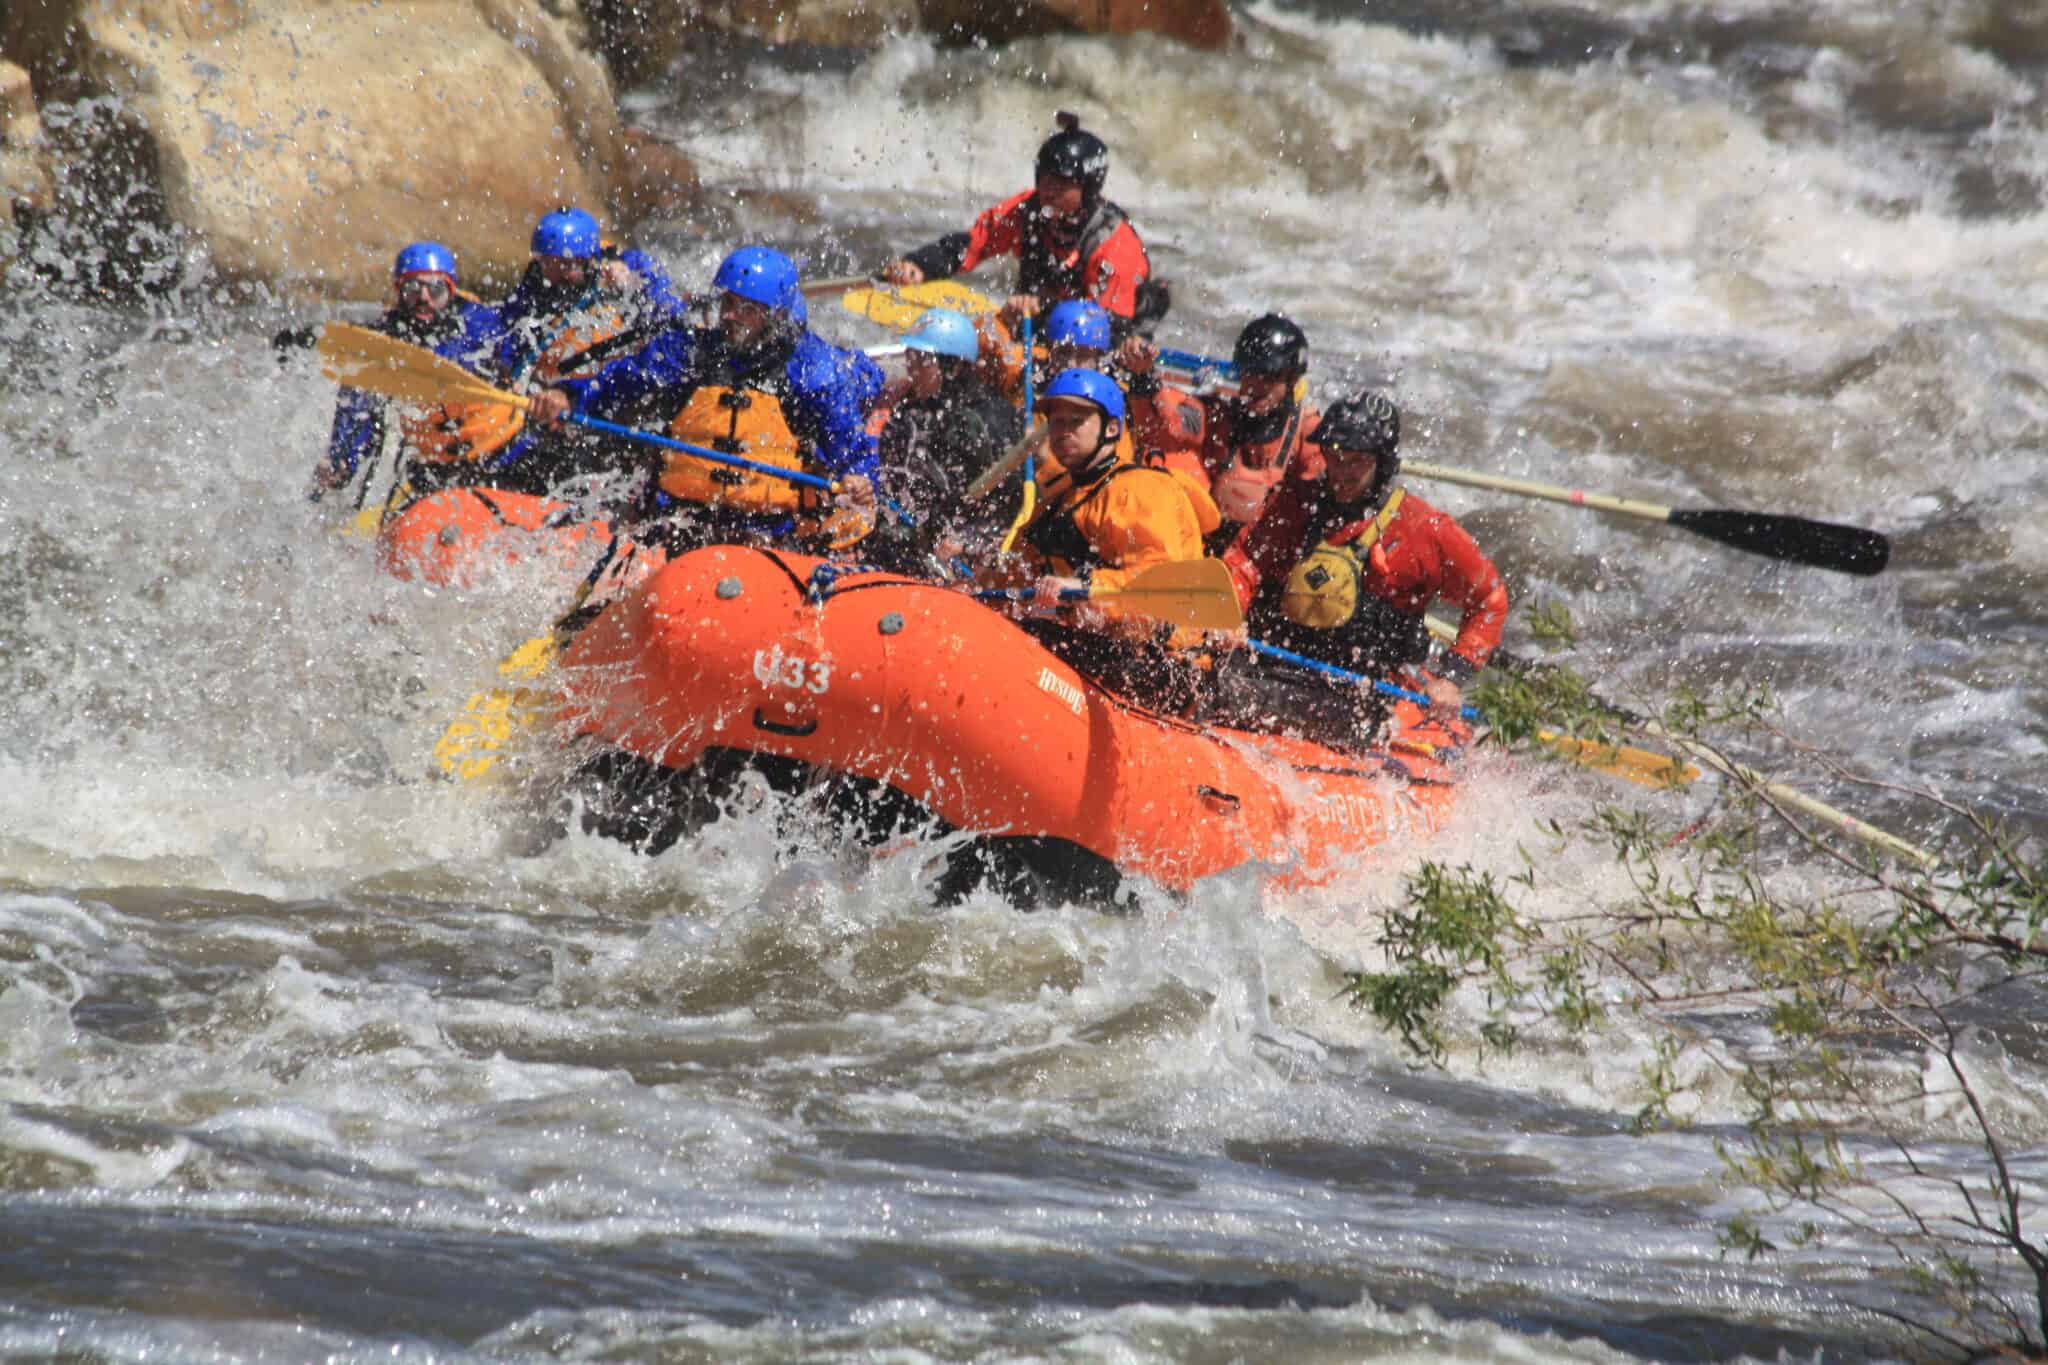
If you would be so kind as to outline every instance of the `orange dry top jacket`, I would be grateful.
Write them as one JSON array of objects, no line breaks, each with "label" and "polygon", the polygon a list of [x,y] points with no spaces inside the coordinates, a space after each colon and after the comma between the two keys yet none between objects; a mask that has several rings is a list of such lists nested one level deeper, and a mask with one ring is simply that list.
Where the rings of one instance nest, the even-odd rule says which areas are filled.
[{"label": "orange dry top jacket", "polygon": [[1197,462],[1223,519],[1243,525],[1257,520],[1260,510],[1291,473],[1303,478],[1320,478],[1324,457],[1313,439],[1322,415],[1308,405],[1298,405],[1278,436],[1262,442],[1238,439],[1228,411],[1222,401],[1202,398],[1165,385],[1155,393],[1133,398],[1132,427],[1140,450],[1158,453],[1160,463],[1192,473]]},{"label": "orange dry top jacket", "polygon": [[[1073,298],[1093,300],[1117,318],[1129,320],[1135,313],[1139,288],[1151,275],[1150,259],[1135,228],[1117,204],[1099,200],[1071,250],[1061,250],[1049,239],[1037,211],[1036,190],[1027,190],[981,213],[967,235],[964,250],[951,269],[926,270],[929,275],[949,275],[969,271],[985,261],[1007,255],[1018,257],[1020,291],[1038,295],[1042,306]],[[922,251],[911,258],[924,264],[929,258]]]}]

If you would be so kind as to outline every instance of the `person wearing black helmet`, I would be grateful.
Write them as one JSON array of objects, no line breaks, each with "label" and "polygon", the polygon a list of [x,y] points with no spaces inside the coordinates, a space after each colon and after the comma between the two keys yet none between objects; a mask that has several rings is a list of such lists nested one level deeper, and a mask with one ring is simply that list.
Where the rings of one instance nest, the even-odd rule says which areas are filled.
[{"label": "person wearing black helmet", "polygon": [[[1432,711],[1455,715],[1463,700],[1459,686],[1479,670],[1498,646],[1510,603],[1498,570],[1456,521],[1398,485],[1400,424],[1398,408],[1382,394],[1366,391],[1332,406],[1317,431],[1323,469],[1318,478],[1288,480],[1278,488],[1259,519],[1225,553],[1254,637],[1377,679],[1406,670],[1408,682],[1429,696]],[[1423,669],[1431,649],[1424,612],[1438,598],[1455,603],[1463,612],[1457,638],[1440,660]]]},{"label": "person wearing black helmet", "polygon": [[1218,553],[1258,518],[1269,498],[1287,481],[1315,480],[1323,470],[1315,436],[1321,416],[1301,399],[1308,360],[1308,340],[1299,325],[1281,313],[1267,313],[1244,325],[1232,350],[1238,385],[1234,394],[1198,395],[1161,384],[1153,373],[1157,351],[1141,339],[1128,346],[1126,358],[1132,369],[1133,437],[1145,457],[1205,482],[1224,520],[1208,540],[1212,553]]},{"label": "person wearing black helmet", "polygon": [[1052,306],[1066,299],[1091,299],[1110,313],[1120,339],[1134,330],[1149,331],[1166,312],[1168,301],[1163,284],[1152,280],[1149,258],[1139,235],[1124,210],[1102,196],[1108,169],[1108,148],[1096,135],[1081,128],[1077,116],[1061,112],[1058,131],[1041,145],[1036,160],[1034,186],[983,212],[968,232],[949,234],[891,263],[882,274],[889,282],[905,286],[954,276],[1000,256],[1013,255],[1019,259],[1018,292],[1005,306],[1016,316],[1029,316],[1041,324]]}]

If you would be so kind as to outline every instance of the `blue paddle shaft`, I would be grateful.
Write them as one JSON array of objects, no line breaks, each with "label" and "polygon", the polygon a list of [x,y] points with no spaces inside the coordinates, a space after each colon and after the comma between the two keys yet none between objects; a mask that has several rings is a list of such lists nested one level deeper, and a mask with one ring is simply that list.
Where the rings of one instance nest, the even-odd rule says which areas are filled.
[{"label": "blue paddle shaft", "polygon": [[[1258,640],[1247,640],[1248,645],[1256,652],[1322,673],[1337,680],[1352,683],[1369,683],[1379,692],[1428,706],[1429,697],[1381,679],[1370,679],[1364,675]],[[1464,718],[1475,720],[1482,718],[1477,708],[1465,705],[1461,712]]]},{"label": "blue paddle shaft", "polygon": [[681,441],[649,431],[617,424],[570,411],[564,420],[586,428],[699,457],[707,460],[828,492],[836,491],[835,482],[815,475],[750,460],[744,457]]},{"label": "blue paddle shaft", "polygon": [[[974,595],[980,600],[1028,603],[1037,600],[1035,588],[996,588],[976,591]],[[1058,598],[1064,602],[1084,602],[1091,599],[1091,591],[1087,586],[1062,589]]]},{"label": "blue paddle shaft", "polygon": [[1235,363],[1170,348],[1160,348],[1157,352],[1158,359],[1166,365],[1188,371],[1215,370],[1234,382],[1238,376]]}]

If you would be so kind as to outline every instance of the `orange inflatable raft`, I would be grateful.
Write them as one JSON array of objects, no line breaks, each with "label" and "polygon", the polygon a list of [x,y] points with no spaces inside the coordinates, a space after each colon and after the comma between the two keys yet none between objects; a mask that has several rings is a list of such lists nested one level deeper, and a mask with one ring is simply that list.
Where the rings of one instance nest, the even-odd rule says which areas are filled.
[{"label": "orange inflatable raft", "polygon": [[611,526],[605,521],[578,521],[576,509],[560,500],[496,489],[460,487],[421,498],[387,521],[378,532],[379,562],[396,577],[442,587],[473,588],[502,566],[539,556],[560,560],[564,567],[586,572],[611,539]]},{"label": "orange inflatable raft", "polygon": [[1177,890],[1222,870],[1258,862],[1288,884],[1313,883],[1354,864],[1362,849],[1419,838],[1440,826],[1456,797],[1450,763],[1469,734],[1436,726],[1405,702],[1387,748],[1351,754],[1297,739],[1197,727],[1104,692],[1006,617],[954,589],[792,554],[721,545],[680,555],[612,605],[575,638],[563,660],[564,721],[596,749],[585,768],[586,824],[657,850],[717,810],[717,778],[748,768],[796,783],[836,782],[894,820],[932,818],[971,835],[982,872],[1026,873],[1061,896],[1107,890],[1130,872]]}]

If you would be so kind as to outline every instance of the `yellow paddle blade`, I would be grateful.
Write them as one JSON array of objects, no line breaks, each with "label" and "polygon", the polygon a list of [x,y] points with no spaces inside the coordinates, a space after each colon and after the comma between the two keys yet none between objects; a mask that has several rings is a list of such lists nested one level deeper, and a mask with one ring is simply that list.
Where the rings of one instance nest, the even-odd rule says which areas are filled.
[{"label": "yellow paddle blade", "polygon": [[1666,789],[1691,783],[1701,776],[1700,768],[1670,756],[1639,748],[1598,743],[1541,729],[1537,734],[1540,741],[1581,766],[1613,774],[1646,787]]},{"label": "yellow paddle blade", "polygon": [[[500,759],[545,717],[550,697],[548,690],[524,687],[497,687],[477,692],[469,698],[462,713],[448,724],[433,750],[436,768],[445,776],[461,782],[477,782],[490,776]],[[559,636],[553,632],[527,640],[498,664],[499,675],[514,682],[533,681],[551,665],[563,647]]]},{"label": "yellow paddle blade", "polygon": [[1090,600],[1128,600],[1131,611],[1159,621],[1200,630],[1230,631],[1243,628],[1244,619],[1233,578],[1227,566],[1219,559],[1203,558],[1159,564],[1139,574],[1121,588],[1092,590]]},{"label": "yellow paddle blade", "polygon": [[345,538],[366,539],[375,539],[380,533],[385,506],[379,505],[362,508],[340,526],[339,531]]},{"label": "yellow paddle blade", "polygon": [[901,287],[880,285],[851,289],[841,295],[842,305],[849,311],[892,330],[907,331],[922,313],[931,308],[950,308],[972,316],[996,311],[999,306],[994,300],[955,280],[942,280]]},{"label": "yellow paddle blade", "polygon": [[1008,527],[999,545],[999,553],[1006,554],[1011,553],[1019,534],[1032,520],[1036,507],[1036,481],[1028,479],[1022,482],[1022,493],[1018,512]]},{"label": "yellow paddle blade", "polygon": [[414,489],[410,483],[400,483],[379,503],[361,508],[347,521],[335,526],[335,533],[345,539],[377,539],[387,519],[397,511],[408,507],[414,500]]},{"label": "yellow paddle blade", "polygon": [[530,405],[527,398],[495,388],[455,363],[427,349],[368,329],[345,323],[327,323],[323,328],[316,348],[323,359],[323,372],[340,384],[404,400],[429,403],[474,402],[496,403],[524,409]]}]

